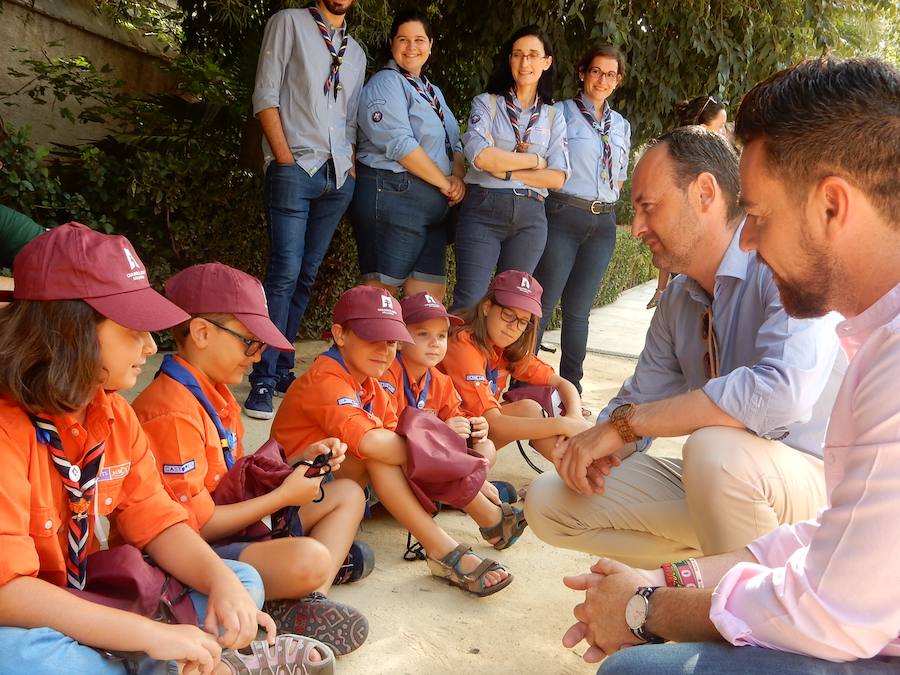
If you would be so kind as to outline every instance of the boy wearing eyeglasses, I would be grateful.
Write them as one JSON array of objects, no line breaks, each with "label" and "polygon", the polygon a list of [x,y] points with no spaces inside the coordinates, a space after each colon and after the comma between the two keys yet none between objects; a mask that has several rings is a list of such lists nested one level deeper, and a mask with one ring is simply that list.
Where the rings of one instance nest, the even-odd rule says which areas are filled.
[{"label": "boy wearing eyeglasses", "polygon": [[[308,466],[300,465],[281,485],[265,495],[233,504],[215,505],[212,494],[235,462],[244,454],[240,408],[227,385],[239,384],[267,346],[283,352],[293,347],[269,320],[262,284],[252,276],[218,262],[190,267],[171,278],[165,285],[167,297],[192,317],[173,329],[177,352],[165,357],[155,380],[132,403],[147,435],[165,484],[189,514],[189,522],[222,558],[243,561],[257,568],[265,584],[267,606],[281,629],[319,639],[341,656],[360,646],[367,635],[367,620],[355,609],[326,599],[332,583],[349,580],[353,575],[340,574],[352,547],[359,559],[365,545],[353,540],[364,511],[363,491],[350,480],[330,481],[321,502],[313,502],[319,495],[323,476],[305,477]],[[301,505],[300,518],[306,536],[217,544],[282,508]],[[330,451],[332,470],[341,466],[347,446],[334,437],[311,442],[296,458],[309,461]]]}]

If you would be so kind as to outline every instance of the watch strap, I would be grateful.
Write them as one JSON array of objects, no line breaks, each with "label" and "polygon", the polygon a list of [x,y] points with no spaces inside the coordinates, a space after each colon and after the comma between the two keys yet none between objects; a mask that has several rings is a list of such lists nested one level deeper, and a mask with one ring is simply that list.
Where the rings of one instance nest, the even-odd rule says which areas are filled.
[{"label": "watch strap", "polygon": [[640,587],[635,594],[644,598],[647,603],[648,610],[644,624],[635,629],[631,629],[632,633],[639,639],[646,643],[655,644],[665,643],[664,639],[648,631],[645,627],[647,618],[649,617],[649,602],[650,596],[660,587]]},{"label": "watch strap", "polygon": [[630,418],[636,406],[634,403],[626,403],[614,408],[609,417],[609,421],[615,429],[624,443],[634,443],[641,439],[633,430],[630,424]]}]

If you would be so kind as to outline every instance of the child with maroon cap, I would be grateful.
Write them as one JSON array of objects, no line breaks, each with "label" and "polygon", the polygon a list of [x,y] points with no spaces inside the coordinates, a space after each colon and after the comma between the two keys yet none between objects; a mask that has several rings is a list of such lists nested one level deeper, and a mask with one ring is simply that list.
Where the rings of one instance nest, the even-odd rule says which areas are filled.
[{"label": "child with maroon cap", "polygon": [[[378,380],[395,360],[398,342],[414,344],[404,323],[400,303],[385,290],[368,286],[356,286],[343,294],[334,309],[332,331],[334,345],[316,359],[308,371],[292,385],[274,421],[272,435],[289,453],[298,452],[313,439],[336,434],[347,444],[348,453],[339,473],[364,485],[370,480],[384,507],[424,546],[432,573],[478,596],[485,596],[506,588],[513,576],[492,559],[481,559],[442,530],[424,509],[408,484],[404,471],[407,455],[406,441],[396,433],[397,413],[392,397],[381,387]],[[480,492],[473,501],[496,508]]]},{"label": "child with maroon cap", "polygon": [[[258,609],[263,597],[260,577],[249,565],[221,560],[187,523],[186,511],[171,499],[160,480],[148,442],[130,406],[116,391],[133,387],[144,363],[157,349],[149,331],[167,328],[188,318],[184,312],[151,289],[144,267],[126,238],[101,234],[75,222],[57,227],[29,242],[16,257],[14,302],[0,311],[0,450],[4,462],[0,478],[0,654],[14,671],[112,675],[123,671],[122,661],[102,655],[112,651],[148,655],[136,665],[144,672],[175,660],[181,670],[211,673],[261,672],[263,658],[231,651],[249,644],[262,624],[274,643],[275,623]],[[203,627],[160,623],[65,591],[84,589],[90,581],[88,558],[108,540],[100,517],[109,517],[123,541],[144,550],[160,567],[195,590],[190,595]],[[293,666],[302,663],[304,638],[281,636],[275,646],[281,662]],[[334,659],[328,648],[321,644],[320,660]],[[258,643],[253,651],[261,655],[267,645]],[[102,599],[104,588],[91,587]]]},{"label": "child with maroon cap", "polygon": [[[263,608],[272,615],[281,630],[305,635],[327,643],[339,657],[361,646],[368,634],[368,622],[357,609],[327,599],[332,583],[354,580],[371,571],[372,554],[366,543],[353,541],[363,514],[365,501],[362,489],[352,480],[331,481],[317,502],[323,477],[305,477],[307,466],[300,465],[281,485],[265,495],[231,504],[214,504],[213,494],[236,460],[243,456],[241,409],[227,385],[239,384],[267,346],[283,352],[294,349],[269,319],[262,285],[256,278],[218,262],[191,266],[165,282],[166,297],[191,316],[173,329],[177,353],[165,357],[157,377],[132,403],[152,446],[163,480],[190,514],[189,522],[222,558],[250,563],[262,575],[267,601]],[[263,541],[226,543],[228,538],[283,508],[302,505],[299,514],[305,536],[276,538]],[[338,438],[326,438],[310,443],[296,458],[311,461],[321,454],[331,452],[331,470],[339,469],[347,448]],[[341,570],[352,545],[355,550],[347,569]]]},{"label": "child with maroon cap", "polygon": [[[496,275],[491,282],[487,293],[479,302],[464,313],[465,324],[456,329],[450,339],[446,357],[439,366],[452,380],[463,400],[463,408],[468,414],[485,416],[489,425],[489,437],[498,449],[516,440],[528,440],[548,460],[559,437],[572,437],[592,426],[583,419],[580,396],[575,386],[555,373],[551,367],[534,355],[538,319],[542,316],[540,284],[528,273],[510,270]],[[547,385],[556,389],[567,413],[560,416],[544,417],[542,406],[530,398],[512,402],[500,402],[511,377],[528,384]]]}]

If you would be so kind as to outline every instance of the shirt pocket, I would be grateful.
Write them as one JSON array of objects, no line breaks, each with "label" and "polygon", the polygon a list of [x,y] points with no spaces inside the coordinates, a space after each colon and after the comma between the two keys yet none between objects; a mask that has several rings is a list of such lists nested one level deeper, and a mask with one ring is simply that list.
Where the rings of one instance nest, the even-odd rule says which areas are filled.
[{"label": "shirt pocket", "polygon": [[528,140],[529,147],[527,148],[526,152],[536,153],[546,158],[549,154],[550,132],[550,128],[541,124],[536,124],[529,133]]},{"label": "shirt pocket", "polygon": [[624,133],[619,131],[613,131],[610,135],[610,142],[612,149],[613,165],[617,168],[627,168],[629,159],[628,154],[629,150]]},{"label": "shirt pocket", "polygon": [[35,507],[30,510],[29,521],[29,534],[39,545],[47,542],[49,537],[56,536],[62,523],[58,510],[54,507]]},{"label": "shirt pocket", "polygon": [[122,487],[124,482],[123,478],[102,481],[98,483],[98,490],[95,499],[99,500],[96,506],[100,515],[108,516],[118,507],[120,500]]}]

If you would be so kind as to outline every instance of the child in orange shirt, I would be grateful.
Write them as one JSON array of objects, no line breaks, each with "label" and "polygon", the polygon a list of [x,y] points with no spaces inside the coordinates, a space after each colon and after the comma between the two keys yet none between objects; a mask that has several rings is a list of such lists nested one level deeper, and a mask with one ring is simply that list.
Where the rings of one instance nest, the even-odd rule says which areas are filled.
[{"label": "child in orange shirt", "polygon": [[[133,387],[144,362],[157,349],[148,331],[160,330],[186,319],[187,315],[150,288],[145,270],[126,238],[101,234],[72,222],[53,229],[30,242],[16,257],[14,302],[0,311],[0,454],[4,458],[0,482],[0,647],[4,665],[18,672],[44,672],[101,675],[123,672],[122,662],[105,658],[99,650],[148,654],[139,668],[166,668],[165,661],[176,661],[184,670],[211,673],[260,672],[261,660],[221,648],[243,648],[257,635],[257,624],[265,626],[274,642],[275,624],[257,609],[263,596],[260,578],[247,564],[223,562],[185,522],[188,514],[171,499],[160,480],[147,441],[131,408],[116,391]],[[87,581],[87,559],[105,539],[100,517],[107,516],[125,541],[145,551],[163,569],[197,591],[190,594],[205,629],[189,625],[169,625],[85,599],[64,589],[83,589]],[[297,664],[294,636],[281,636],[277,648],[287,662]],[[319,657],[333,659],[325,646]]]},{"label": "child in orange shirt", "polygon": [[[212,494],[236,460],[243,456],[241,410],[227,385],[239,383],[267,346],[285,352],[294,348],[269,320],[262,284],[254,277],[218,262],[192,266],[170,278],[165,287],[167,298],[192,317],[173,329],[177,352],[166,357],[156,378],[132,403],[153,448],[163,480],[188,511],[190,523],[222,558],[246,562],[258,570],[264,582],[267,601],[263,608],[272,615],[281,630],[306,635],[328,644],[339,657],[359,647],[368,635],[368,623],[360,611],[326,597],[349,551],[364,512],[364,493],[354,481],[336,479],[323,488],[324,498],[316,503],[323,477],[307,478],[302,464],[278,487],[267,494],[233,504],[215,505]],[[301,505],[299,513],[305,536],[277,538],[263,541],[216,544],[281,509]],[[299,457],[309,461],[330,450],[332,470],[340,467],[347,447],[337,439],[329,438],[306,446]],[[362,566],[364,543],[356,543],[356,559]]]},{"label": "child in orange shirt", "polygon": [[[551,459],[551,453],[560,437],[572,437],[592,426],[583,419],[580,396],[575,386],[555,373],[552,368],[534,355],[537,321],[541,316],[541,286],[532,276],[524,272],[509,270],[494,277],[484,298],[464,314],[465,323],[451,335],[446,356],[439,366],[452,380],[463,401],[463,408],[468,414],[485,416],[489,426],[489,437],[498,449],[516,440],[528,440],[546,459]],[[555,387],[566,410],[566,415],[544,418],[541,405],[530,399],[501,403],[500,398],[509,383],[510,376],[525,383]]]},{"label": "child in orange shirt", "polygon": [[[272,435],[290,453],[298,452],[312,440],[324,436],[337,435],[348,445],[348,454],[339,473],[363,485],[370,480],[384,506],[424,547],[432,573],[476,595],[485,596],[505,588],[513,578],[500,564],[488,559],[482,560],[471,552],[471,548],[457,543],[428,515],[411,490],[403,470],[407,457],[405,440],[394,432],[398,418],[392,399],[377,381],[394,361],[398,342],[413,343],[404,323],[398,301],[385,290],[367,286],[359,286],[344,292],[334,309],[332,331],[334,346],[316,359],[310,369],[290,387],[273,424]],[[480,492],[466,510],[471,513],[499,509]],[[511,544],[519,532],[508,534],[508,538],[495,544],[499,549]]]}]

